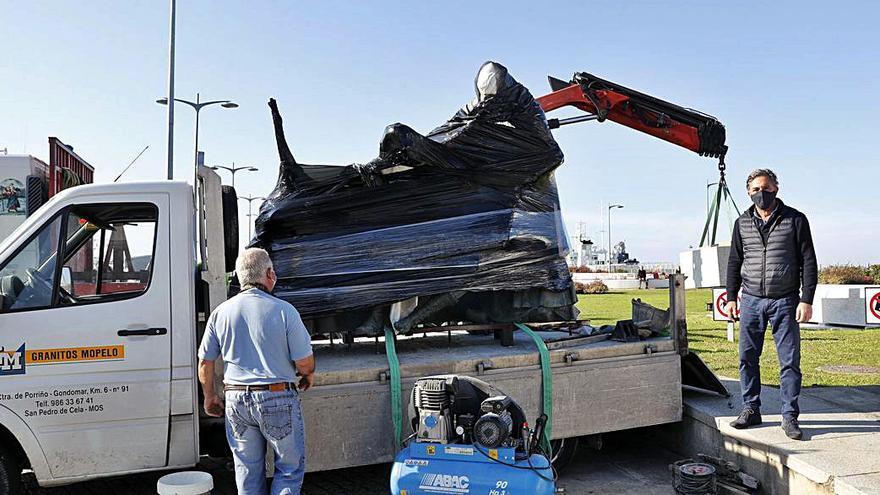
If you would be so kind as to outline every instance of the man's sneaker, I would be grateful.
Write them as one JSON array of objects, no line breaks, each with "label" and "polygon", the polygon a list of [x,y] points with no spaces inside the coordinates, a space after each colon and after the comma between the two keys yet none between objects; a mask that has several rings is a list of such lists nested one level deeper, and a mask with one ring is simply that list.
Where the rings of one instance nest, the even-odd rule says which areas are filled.
[{"label": "man's sneaker", "polygon": [[783,419],[782,423],[782,427],[787,437],[796,440],[802,440],[802,431],[799,426],[798,420],[793,418],[791,419]]},{"label": "man's sneaker", "polygon": [[737,429],[742,429],[762,424],[761,413],[747,406],[743,408],[741,413],[737,419],[730,423],[731,426]]}]

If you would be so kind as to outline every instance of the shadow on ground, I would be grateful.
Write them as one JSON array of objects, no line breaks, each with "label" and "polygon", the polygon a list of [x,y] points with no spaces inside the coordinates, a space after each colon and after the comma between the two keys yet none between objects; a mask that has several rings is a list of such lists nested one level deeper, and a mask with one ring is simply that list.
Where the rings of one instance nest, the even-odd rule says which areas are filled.
[{"label": "shadow on ground", "polygon": [[[582,441],[572,462],[561,475],[558,486],[565,488],[567,494],[664,494],[673,494],[667,465],[682,457],[648,440],[652,437],[641,430],[604,435],[600,451]],[[388,493],[389,464],[377,465],[306,474],[302,495],[376,495]],[[163,473],[153,473],[87,482],[69,486],[43,490],[38,493],[49,495],[92,495],[113,493],[139,495],[155,495],[156,482]],[[232,495],[236,493],[234,475],[227,460],[206,458],[197,468],[211,473],[215,481],[214,495]]]}]

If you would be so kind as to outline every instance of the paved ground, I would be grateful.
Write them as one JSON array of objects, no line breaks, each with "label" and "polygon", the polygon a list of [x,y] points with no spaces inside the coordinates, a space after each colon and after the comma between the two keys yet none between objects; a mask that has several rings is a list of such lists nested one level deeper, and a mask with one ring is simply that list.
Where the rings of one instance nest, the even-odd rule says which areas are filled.
[{"label": "paved ground", "polygon": [[[558,486],[566,488],[566,494],[597,494],[670,495],[674,493],[671,487],[667,465],[681,457],[644,439],[648,436],[636,431],[605,436],[601,452],[582,444],[570,466],[562,474]],[[302,495],[372,495],[388,493],[388,477],[391,465],[381,465],[307,474]],[[67,487],[45,490],[39,493],[47,495],[58,495],[155,494],[156,481],[160,475],[150,474],[84,483]],[[235,495],[234,476],[223,460],[212,459],[204,461],[201,469],[211,472],[214,477],[217,495]]]},{"label": "paved ground", "polygon": [[[745,430],[735,430],[727,424],[739,413],[741,400],[738,380],[721,379],[733,396],[729,406],[727,399],[701,395],[685,394],[685,414],[721,433],[725,439],[724,447],[728,452],[759,459],[771,468],[781,466],[815,485],[818,493],[853,494],[880,494],[880,385],[840,387],[803,387],[799,402],[801,410],[800,423],[805,436],[803,441],[792,440],[786,437],[780,427],[781,417],[779,413],[781,407],[778,388],[765,386],[761,389],[763,425]],[[794,493],[783,478],[768,493]],[[798,488],[802,494],[806,488]]]}]

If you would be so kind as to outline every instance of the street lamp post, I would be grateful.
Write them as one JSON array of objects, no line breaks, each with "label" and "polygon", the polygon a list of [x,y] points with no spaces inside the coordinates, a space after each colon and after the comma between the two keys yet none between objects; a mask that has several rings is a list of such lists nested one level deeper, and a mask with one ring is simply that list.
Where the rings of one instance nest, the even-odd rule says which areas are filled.
[{"label": "street lamp post", "polygon": [[253,196],[238,196],[239,199],[248,200],[248,226],[249,230],[248,237],[249,241],[252,237],[252,224],[251,219],[253,215],[252,210],[252,202],[256,200],[265,200],[265,197]]},{"label": "street lamp post", "polygon": [[[197,97],[196,102],[193,102],[175,97],[174,101],[186,104],[193,108],[196,114],[195,121],[195,141],[194,164],[194,188],[197,187],[198,179],[198,151],[199,129],[199,116],[202,108],[213,105],[218,104],[225,108],[237,108],[239,105],[229,100],[216,100],[204,102],[200,102],[200,93],[197,93]],[[156,100],[158,104],[168,105],[168,98],[161,98]]]},{"label": "street lamp post", "polygon": [[207,167],[213,170],[223,169],[229,171],[232,176],[232,187],[235,188],[235,174],[240,171],[256,171],[259,169],[257,167],[249,166],[244,166],[236,167],[234,161],[231,167],[219,165]]},{"label": "street lamp post", "polygon": [[612,230],[611,229],[611,210],[615,208],[623,208],[623,205],[615,204],[608,206],[608,249],[607,258],[609,270],[610,273],[611,259],[612,236],[611,234]]},{"label": "street lamp post", "polygon": [[[198,153],[199,119],[200,110],[205,107],[219,103],[223,108],[237,108],[239,105],[229,100],[217,100],[201,102],[199,92],[195,102],[173,97],[173,48],[174,0],[172,0],[172,32],[171,67],[169,87],[169,93],[172,102],[180,102],[190,106],[196,111],[195,128],[195,143],[193,181],[194,204],[198,213],[196,229],[197,239],[199,239],[198,235],[202,230],[202,213],[201,196],[198,191]],[[155,102],[169,106],[169,139],[168,149],[169,153],[168,166],[169,180],[173,174],[172,156],[173,116],[173,104],[169,105],[169,98],[158,98]],[[201,256],[201,265],[203,270],[207,270],[207,263],[204,243],[199,241],[199,252]]]},{"label": "street lamp post", "polygon": [[710,202],[709,190],[711,186],[720,184],[717,182],[712,182],[710,183],[707,179],[706,194],[706,206],[707,218],[709,214]]}]

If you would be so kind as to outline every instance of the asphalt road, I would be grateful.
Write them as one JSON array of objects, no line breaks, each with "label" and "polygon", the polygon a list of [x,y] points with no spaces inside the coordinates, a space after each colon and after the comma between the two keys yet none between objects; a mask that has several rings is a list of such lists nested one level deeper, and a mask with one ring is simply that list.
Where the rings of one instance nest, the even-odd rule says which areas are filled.
[{"label": "asphalt road", "polygon": [[[654,435],[645,435],[643,431],[604,435],[602,449],[598,450],[582,442],[571,464],[561,474],[558,484],[568,494],[605,494],[672,495],[671,478],[667,466],[682,457],[648,440]],[[370,466],[306,474],[302,495],[375,495],[388,493],[389,464]],[[155,495],[157,479],[165,472],[114,478],[43,490],[37,493],[48,495],[105,495],[110,494]],[[215,483],[214,495],[234,495],[236,491],[230,461],[222,459],[205,459],[197,469],[212,473]]]}]

